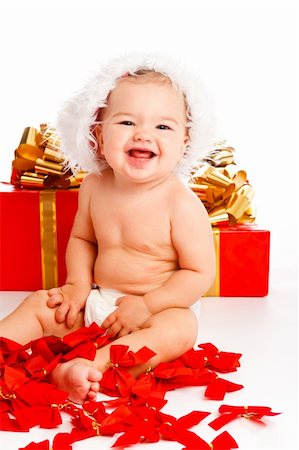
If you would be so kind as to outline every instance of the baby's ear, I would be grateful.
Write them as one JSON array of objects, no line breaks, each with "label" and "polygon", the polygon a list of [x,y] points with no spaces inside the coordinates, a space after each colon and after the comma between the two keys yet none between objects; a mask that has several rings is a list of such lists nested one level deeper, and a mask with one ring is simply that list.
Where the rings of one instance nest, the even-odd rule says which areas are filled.
[{"label": "baby's ear", "polygon": [[98,149],[101,155],[103,152],[103,141],[101,129],[101,126],[99,124],[95,126],[94,132],[95,136],[98,143]]}]

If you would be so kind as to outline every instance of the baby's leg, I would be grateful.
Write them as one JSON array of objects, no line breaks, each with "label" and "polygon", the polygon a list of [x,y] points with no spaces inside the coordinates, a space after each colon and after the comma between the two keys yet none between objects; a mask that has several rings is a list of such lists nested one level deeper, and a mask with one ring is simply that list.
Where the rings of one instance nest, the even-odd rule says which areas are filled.
[{"label": "baby's leg", "polygon": [[168,362],[174,360],[193,347],[197,339],[198,327],[197,319],[192,310],[180,308],[170,308],[159,313],[153,316],[148,323],[144,324],[143,329],[118,339],[112,343],[129,345],[131,351],[136,351],[145,346],[153,350],[157,355],[143,365],[137,366],[131,371],[135,377],[143,372],[150,366],[153,368],[161,362]]},{"label": "baby's leg", "polygon": [[22,303],[10,314],[0,322],[0,336],[8,338],[22,344],[41,337],[47,335],[63,336],[83,326],[83,312],[80,313],[74,326],[70,329],[66,327],[65,323],[60,323],[56,322],[55,317],[56,308],[49,308],[47,305],[48,296],[47,291],[41,290],[33,293],[26,297]]},{"label": "baby's leg", "polygon": [[[186,309],[172,308],[159,313],[153,316],[149,322],[145,324],[143,329],[127,335],[113,341],[112,345],[120,344],[129,346],[130,350],[136,351],[145,346],[154,351],[157,354],[145,364],[137,366],[130,371],[136,377],[150,366],[154,368],[159,363],[173,360],[180,356],[194,345],[197,337],[197,320],[192,310]],[[93,367],[98,371],[103,372],[107,369],[110,356],[110,344],[97,350],[97,353],[94,361],[89,361],[79,358],[60,365],[53,371],[53,380],[58,387],[69,392],[71,400],[82,403],[86,400],[94,400],[98,389],[97,383],[90,383],[90,389],[79,387],[77,377],[80,372],[87,371]]]},{"label": "baby's leg", "polygon": [[[0,322],[0,336],[13,340],[21,344],[23,344],[46,335],[52,335],[61,337],[83,326],[83,312],[80,312],[75,324],[71,329],[66,327],[65,323],[57,323],[55,319],[56,308],[49,308],[47,305],[48,296],[47,291],[38,291],[31,294],[8,316]],[[55,379],[55,370],[54,373],[54,383],[63,389],[71,385],[72,397],[74,401],[81,400],[87,398],[94,398],[99,389],[99,385],[98,381],[102,378],[102,374],[97,369],[89,366],[89,361],[76,359],[67,364],[60,364]]]}]

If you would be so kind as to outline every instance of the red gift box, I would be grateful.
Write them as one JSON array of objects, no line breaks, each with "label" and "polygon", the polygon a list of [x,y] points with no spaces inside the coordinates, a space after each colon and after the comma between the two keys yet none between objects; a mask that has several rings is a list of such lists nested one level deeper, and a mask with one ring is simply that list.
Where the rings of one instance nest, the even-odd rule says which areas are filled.
[{"label": "red gift box", "polygon": [[260,297],[268,295],[269,267],[270,243],[270,232],[267,230],[259,229],[255,224],[241,224],[243,225],[213,227],[214,240],[216,251],[216,277],[214,283],[205,296],[246,297]]},{"label": "red gift box", "polygon": [[1,266],[0,275],[0,290],[35,290],[43,288],[47,289],[64,284],[66,276],[65,257],[65,252],[78,202],[78,189],[62,190],[32,190],[14,187],[5,183],[0,183],[0,200],[1,220],[0,237],[1,245],[0,262]]},{"label": "red gift box", "polygon": [[[34,290],[63,285],[66,277],[65,258],[65,252],[73,221],[77,209],[78,195],[78,189],[60,190],[32,190],[12,187],[10,184],[0,183],[0,195],[2,216],[0,237],[1,241],[1,259],[0,290]],[[223,226],[214,229],[214,236],[217,259],[217,273],[215,282],[205,296],[267,296],[268,289],[270,231],[260,229],[255,225]]]}]

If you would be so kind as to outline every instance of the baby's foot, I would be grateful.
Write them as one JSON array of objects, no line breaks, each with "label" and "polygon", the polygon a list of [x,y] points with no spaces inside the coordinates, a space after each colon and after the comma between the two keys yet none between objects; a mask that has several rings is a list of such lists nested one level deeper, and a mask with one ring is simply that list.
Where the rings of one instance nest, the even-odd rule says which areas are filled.
[{"label": "baby's foot", "polygon": [[80,358],[76,358],[76,359],[60,364],[54,369],[51,375],[53,383],[60,389],[70,393],[69,399],[76,403],[82,404],[85,400],[94,401],[99,390],[99,382],[102,378],[102,373],[98,370],[90,365],[88,360]]}]

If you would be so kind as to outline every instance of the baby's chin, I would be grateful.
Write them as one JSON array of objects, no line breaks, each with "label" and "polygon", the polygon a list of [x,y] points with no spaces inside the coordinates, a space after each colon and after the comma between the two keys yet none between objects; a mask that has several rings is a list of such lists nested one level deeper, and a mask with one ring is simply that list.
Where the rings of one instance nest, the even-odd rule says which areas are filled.
[{"label": "baby's chin", "polygon": [[170,178],[176,176],[172,170],[165,172],[164,171],[159,173],[137,169],[133,169],[127,176],[127,180],[133,184],[138,185],[148,186],[149,189],[153,188],[153,187],[161,185]]}]

